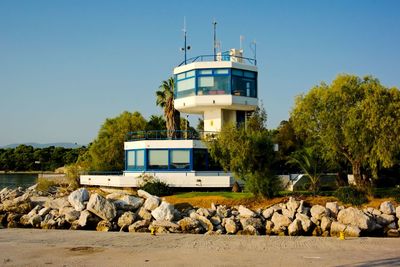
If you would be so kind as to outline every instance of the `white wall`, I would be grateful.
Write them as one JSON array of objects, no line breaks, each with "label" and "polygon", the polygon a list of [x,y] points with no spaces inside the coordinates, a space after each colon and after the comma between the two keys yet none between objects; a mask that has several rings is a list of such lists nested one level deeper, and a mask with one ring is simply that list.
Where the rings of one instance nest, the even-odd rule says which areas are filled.
[{"label": "white wall", "polygon": [[206,109],[204,112],[204,131],[213,131],[218,132],[221,130],[222,124],[222,110],[220,109]]}]

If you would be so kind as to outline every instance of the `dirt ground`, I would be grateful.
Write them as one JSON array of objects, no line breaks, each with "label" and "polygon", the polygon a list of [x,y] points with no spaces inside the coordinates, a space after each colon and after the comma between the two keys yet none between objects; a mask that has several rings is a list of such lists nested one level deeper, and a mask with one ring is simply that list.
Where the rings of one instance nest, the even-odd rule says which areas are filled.
[{"label": "dirt ground", "polygon": [[253,236],[224,236],[169,234],[154,236],[147,234],[120,233],[116,232],[109,233],[85,231],[51,230],[17,229],[1,229],[0,234],[0,266],[309,266],[400,266],[400,238],[393,239],[385,238],[355,238],[342,241],[335,238],[305,237]]}]

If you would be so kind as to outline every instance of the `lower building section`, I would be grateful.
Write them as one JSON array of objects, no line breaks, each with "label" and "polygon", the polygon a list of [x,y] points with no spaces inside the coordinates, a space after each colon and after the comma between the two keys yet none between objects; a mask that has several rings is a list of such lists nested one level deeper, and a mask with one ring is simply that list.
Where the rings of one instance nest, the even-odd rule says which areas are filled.
[{"label": "lower building section", "polygon": [[201,171],[191,171],[187,172],[126,172],[122,175],[80,175],[80,181],[82,185],[95,186],[120,187],[131,187],[135,188],[140,186],[142,183],[142,179],[143,175],[151,176],[166,183],[171,187],[194,188],[229,188],[233,186],[235,180],[230,173],[223,172]]}]

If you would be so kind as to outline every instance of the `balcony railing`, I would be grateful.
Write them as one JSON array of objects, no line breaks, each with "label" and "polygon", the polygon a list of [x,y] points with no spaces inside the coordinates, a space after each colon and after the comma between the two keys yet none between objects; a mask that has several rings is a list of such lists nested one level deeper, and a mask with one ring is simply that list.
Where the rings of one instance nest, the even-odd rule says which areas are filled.
[{"label": "balcony railing", "polygon": [[225,52],[221,54],[223,55],[202,55],[190,58],[185,61],[184,61],[177,66],[181,66],[195,62],[199,62],[220,61],[226,61],[237,62],[239,63],[252,65],[256,66],[257,64],[257,60],[253,58],[250,58],[233,55],[225,54],[228,52]]},{"label": "balcony railing", "polygon": [[206,137],[215,137],[219,132],[207,131],[203,131],[181,130],[177,130],[173,131],[167,130],[152,130],[150,131],[143,131],[129,132],[126,136],[126,141],[150,140],[200,140]]}]

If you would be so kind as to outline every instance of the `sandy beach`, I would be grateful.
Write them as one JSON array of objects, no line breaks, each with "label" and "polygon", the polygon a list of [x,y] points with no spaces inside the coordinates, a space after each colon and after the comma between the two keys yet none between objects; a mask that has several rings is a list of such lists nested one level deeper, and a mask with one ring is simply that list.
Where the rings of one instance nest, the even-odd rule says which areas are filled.
[{"label": "sandy beach", "polygon": [[17,229],[1,229],[0,234],[0,266],[7,266],[400,266],[400,238],[353,238],[342,241],[335,238],[308,237],[250,236],[217,236],[178,234],[168,234],[153,236],[149,234],[109,232],[109,233],[85,231],[51,230]]}]

